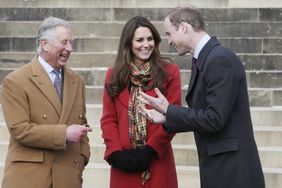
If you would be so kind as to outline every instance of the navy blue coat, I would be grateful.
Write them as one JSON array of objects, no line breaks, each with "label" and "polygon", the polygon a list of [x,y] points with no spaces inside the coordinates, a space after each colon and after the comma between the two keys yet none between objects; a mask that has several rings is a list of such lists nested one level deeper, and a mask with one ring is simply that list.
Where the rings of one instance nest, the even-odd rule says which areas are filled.
[{"label": "navy blue coat", "polygon": [[192,72],[188,89],[186,100],[188,107],[181,107],[174,105],[169,105],[167,112],[166,121],[164,127],[167,132],[173,133],[193,131],[198,152],[201,184],[201,188],[265,188],[263,173],[254,137],[250,112],[245,71],[242,63],[238,57],[230,50],[222,46],[215,37],[212,37],[200,52],[196,67]]}]

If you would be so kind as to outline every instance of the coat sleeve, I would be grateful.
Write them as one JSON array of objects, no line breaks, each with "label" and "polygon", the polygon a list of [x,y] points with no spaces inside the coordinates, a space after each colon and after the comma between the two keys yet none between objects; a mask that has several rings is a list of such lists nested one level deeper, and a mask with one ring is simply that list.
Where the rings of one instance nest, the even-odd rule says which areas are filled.
[{"label": "coat sleeve", "polygon": [[59,150],[64,149],[65,145],[66,135],[66,125],[54,125],[36,124],[30,120],[31,110],[29,106],[29,100],[30,100],[26,94],[18,77],[13,77],[7,76],[2,83],[2,89],[1,102],[6,123],[9,130],[11,136],[20,144],[27,147],[30,147],[46,149]]},{"label": "coat sleeve", "polygon": [[[165,87],[166,91],[165,97],[166,97],[170,104],[172,104],[180,106],[181,104],[181,85],[180,72],[178,66],[175,64],[169,64],[168,66],[168,70],[169,78],[167,82]],[[162,126],[156,126],[149,123],[149,130],[152,130],[153,133],[150,136],[147,141],[147,144],[151,146],[155,151],[157,151],[159,157],[162,157],[163,154],[166,149],[166,146],[170,143],[172,139],[175,134],[169,134],[165,132]]]},{"label": "coat sleeve", "polygon": [[110,155],[115,151],[122,150],[122,147],[120,143],[118,127],[118,122],[116,109],[113,98],[108,95],[107,88],[109,81],[111,73],[111,69],[110,68],[107,72],[105,80],[103,95],[103,107],[102,116],[100,121],[102,132],[102,136],[104,140],[104,142],[106,146],[105,154],[104,158],[107,160]]}]

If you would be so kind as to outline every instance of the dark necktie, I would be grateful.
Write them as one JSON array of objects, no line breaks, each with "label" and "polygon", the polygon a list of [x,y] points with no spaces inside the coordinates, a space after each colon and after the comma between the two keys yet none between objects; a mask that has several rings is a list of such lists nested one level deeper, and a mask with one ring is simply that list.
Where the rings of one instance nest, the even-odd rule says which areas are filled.
[{"label": "dark necktie", "polygon": [[193,69],[194,66],[195,68],[197,61],[197,59],[193,57],[192,60],[192,65],[191,69]]},{"label": "dark necktie", "polygon": [[60,71],[58,70],[53,70],[53,72],[54,72],[56,76],[54,80],[54,86],[61,101],[62,99],[62,80],[60,76]]},{"label": "dark necktie", "polygon": [[197,59],[193,57],[192,60],[191,73],[188,89],[187,94],[186,101],[188,101],[187,96],[188,98],[188,95],[192,89],[194,84],[195,84],[196,78],[197,80],[197,75],[198,73],[196,63],[197,63]]}]

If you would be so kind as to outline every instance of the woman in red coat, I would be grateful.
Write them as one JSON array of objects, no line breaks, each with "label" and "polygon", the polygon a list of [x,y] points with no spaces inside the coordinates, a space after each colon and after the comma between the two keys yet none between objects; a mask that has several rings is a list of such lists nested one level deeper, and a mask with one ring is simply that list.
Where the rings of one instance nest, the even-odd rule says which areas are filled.
[{"label": "woman in red coat", "polygon": [[107,71],[105,82],[105,87],[103,97],[103,112],[101,120],[102,135],[106,146],[104,159],[111,165],[110,188],[178,188],[177,178],[173,153],[171,145],[171,141],[174,135],[165,133],[161,126],[154,126],[141,115],[138,113],[138,109],[146,106],[138,98],[140,90],[152,96],[157,96],[153,88],[158,87],[165,95],[169,102],[180,105],[181,101],[181,89],[180,74],[178,66],[169,59],[161,56],[158,47],[161,41],[160,35],[154,26],[144,17],[137,16],[129,20],[123,28],[116,60],[114,66]]}]

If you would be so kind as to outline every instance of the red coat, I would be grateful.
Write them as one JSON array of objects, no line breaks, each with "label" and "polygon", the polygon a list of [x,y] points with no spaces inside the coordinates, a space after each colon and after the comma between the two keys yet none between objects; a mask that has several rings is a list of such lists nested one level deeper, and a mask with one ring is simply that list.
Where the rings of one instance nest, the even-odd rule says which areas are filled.
[{"label": "red coat", "polygon": [[[126,173],[112,167],[111,169],[110,188],[178,188],[174,158],[171,144],[171,140],[175,134],[168,134],[163,130],[162,126],[156,126],[147,121],[148,132],[147,144],[151,146],[158,154],[158,158],[153,160],[151,164],[152,176],[150,180],[143,187],[141,184],[141,173]],[[104,89],[103,99],[103,112],[101,120],[102,135],[106,146],[105,154],[104,158],[106,159],[115,151],[131,148],[128,133],[128,111],[129,93],[128,88],[124,88],[117,97],[112,100],[107,93],[108,90]],[[181,104],[181,85],[179,67],[175,64],[168,64],[167,70],[169,74],[169,78],[167,82],[165,82],[164,87],[167,92],[165,95],[169,102],[175,104]],[[109,69],[106,75],[105,88],[108,84],[112,69]],[[152,96],[157,96],[154,91],[154,89],[145,92]]]}]

